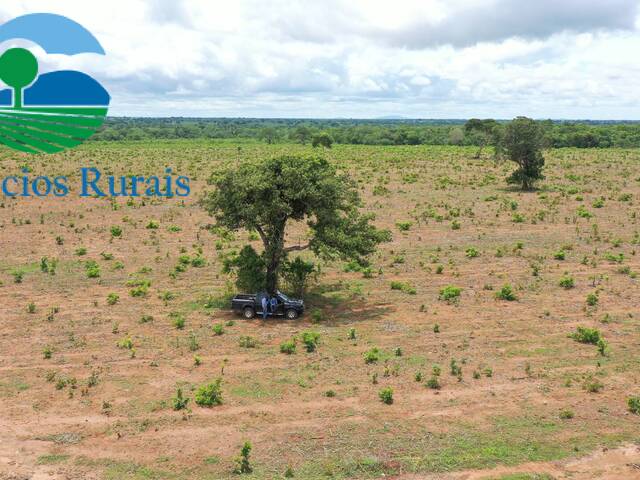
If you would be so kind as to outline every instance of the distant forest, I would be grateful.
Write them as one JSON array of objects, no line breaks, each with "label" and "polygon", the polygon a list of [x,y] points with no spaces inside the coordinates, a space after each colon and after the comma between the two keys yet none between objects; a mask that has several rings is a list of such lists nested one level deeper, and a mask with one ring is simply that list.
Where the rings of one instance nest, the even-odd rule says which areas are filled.
[{"label": "distant forest", "polygon": [[[468,128],[469,120],[411,120],[407,119],[363,120],[338,119],[265,119],[221,118],[137,118],[109,117],[100,131],[94,135],[93,140],[112,141],[162,139],[225,139],[254,140],[269,143],[298,143],[329,146],[333,143],[343,144],[390,145],[483,145],[487,143],[486,132],[473,128]],[[616,147],[625,148],[640,147],[640,122],[628,121],[557,121],[548,120],[539,122],[544,127],[548,147],[607,148]],[[507,122],[497,121],[498,127]]]}]

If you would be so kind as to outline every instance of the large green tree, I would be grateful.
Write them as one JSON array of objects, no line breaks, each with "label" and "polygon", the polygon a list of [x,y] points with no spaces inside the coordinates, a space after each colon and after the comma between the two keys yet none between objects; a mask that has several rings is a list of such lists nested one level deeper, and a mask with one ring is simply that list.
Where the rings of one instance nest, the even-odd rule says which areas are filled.
[{"label": "large green tree", "polygon": [[486,145],[491,143],[495,144],[498,143],[499,135],[499,125],[494,119],[482,119],[472,118],[467,121],[464,127],[465,133],[476,137],[475,139],[479,146],[478,150],[476,153],[475,158],[480,158],[483,149]]},{"label": "large green tree", "polygon": [[[283,156],[266,160],[249,162],[224,170],[213,175],[210,182],[216,187],[202,199],[202,206],[216,219],[217,224],[232,230],[244,229],[257,231],[265,247],[262,254],[266,268],[265,289],[272,294],[277,290],[281,264],[289,252],[309,249],[321,258],[364,261],[381,242],[390,240],[390,231],[378,229],[370,223],[373,215],[360,213],[361,203],[355,183],[325,159],[318,157]],[[301,245],[286,245],[286,231],[291,222],[305,221],[308,228],[308,242]]]},{"label": "large green tree", "polygon": [[505,127],[501,144],[502,150],[508,159],[516,163],[518,167],[507,179],[507,183],[519,184],[523,190],[530,190],[536,181],[544,178],[542,172],[544,165],[544,158],[542,152],[545,143],[543,127],[535,121],[526,117],[517,117]]}]

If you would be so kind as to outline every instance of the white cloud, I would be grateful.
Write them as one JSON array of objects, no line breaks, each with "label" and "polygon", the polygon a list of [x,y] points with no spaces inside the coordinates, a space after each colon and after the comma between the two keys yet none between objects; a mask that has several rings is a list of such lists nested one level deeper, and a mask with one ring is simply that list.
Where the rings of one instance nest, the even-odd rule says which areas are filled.
[{"label": "white cloud", "polygon": [[510,117],[521,114],[538,117],[571,118],[640,118],[640,93],[637,87],[640,77],[638,0],[574,0],[525,2],[518,0],[356,0],[294,1],[290,0],[219,2],[201,0],[114,0],[107,2],[23,0],[0,5],[0,20],[5,21],[21,14],[45,11],[63,14],[85,25],[102,43],[108,56],[79,55],[74,57],[48,56],[36,48],[43,69],[76,68],[96,76],[112,93],[112,115],[372,117],[387,116],[459,118],[471,116]]}]

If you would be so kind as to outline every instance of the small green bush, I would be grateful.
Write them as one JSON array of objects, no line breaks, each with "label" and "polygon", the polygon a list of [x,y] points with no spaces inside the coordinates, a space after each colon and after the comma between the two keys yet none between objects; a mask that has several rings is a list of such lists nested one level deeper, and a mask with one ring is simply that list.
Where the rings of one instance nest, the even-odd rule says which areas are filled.
[{"label": "small green bush", "polygon": [[565,276],[567,275],[563,276],[559,282],[559,286],[565,289],[570,289],[574,287],[575,286],[574,279],[570,276]]},{"label": "small green bush", "polygon": [[449,285],[441,289],[439,293],[439,298],[449,303],[453,303],[457,301],[462,291],[462,288]]},{"label": "small green bush", "polygon": [[581,343],[597,345],[601,338],[601,333],[597,329],[579,326],[578,326],[575,333],[571,334],[571,338]]},{"label": "small green bush", "polygon": [[311,353],[315,351],[319,342],[320,334],[316,332],[311,331],[307,331],[302,333],[302,341],[305,346],[307,352]]},{"label": "small green bush", "polygon": [[441,387],[438,376],[434,375],[425,383],[426,387],[435,390],[439,390]]},{"label": "small green bush", "polygon": [[252,473],[253,469],[250,463],[250,454],[252,447],[250,442],[245,442],[242,448],[240,454],[235,461],[236,465],[234,469],[234,474],[248,474]]},{"label": "small green bush", "polygon": [[475,258],[479,256],[480,255],[479,251],[475,248],[473,247],[469,247],[471,248],[467,248],[465,252],[466,257],[471,258]]},{"label": "small green bush", "polygon": [[573,411],[569,409],[562,409],[559,414],[559,417],[562,419],[570,419],[574,418],[575,415]]},{"label": "small green bush", "polygon": [[281,343],[280,348],[280,352],[283,353],[288,354],[290,355],[295,353],[296,347],[296,342],[294,338],[292,338]]},{"label": "small green bush", "polygon": [[172,400],[173,410],[177,411],[188,408],[187,407],[187,405],[189,401],[189,398],[187,398],[183,397],[182,389],[178,388],[176,392],[176,396],[172,398]]},{"label": "small green bush", "polygon": [[195,397],[195,401],[199,406],[208,407],[216,405],[220,405],[223,403],[221,386],[222,382],[222,378],[217,378],[215,381],[201,386],[196,390]]},{"label": "small green bush", "polygon": [[390,387],[386,387],[382,389],[381,389],[378,394],[381,401],[386,404],[389,405],[393,403],[393,389]]},{"label": "small green bush", "polygon": [[517,300],[517,298],[510,284],[505,284],[495,295],[497,299],[509,301],[513,301]]},{"label": "small green bush", "polygon": [[218,324],[214,324],[212,328],[214,335],[219,336],[223,335],[224,333],[224,329],[223,324],[219,323]]},{"label": "small green bush", "polygon": [[640,414],[640,397],[630,397],[627,399],[627,403],[629,411],[634,414]]},{"label": "small green bush", "polygon": [[409,231],[413,225],[413,222],[411,221],[399,221],[395,223],[397,227],[400,231]]},{"label": "small green bush", "polygon": [[380,350],[376,347],[374,347],[364,353],[364,360],[366,364],[370,364],[378,362],[380,358]]}]

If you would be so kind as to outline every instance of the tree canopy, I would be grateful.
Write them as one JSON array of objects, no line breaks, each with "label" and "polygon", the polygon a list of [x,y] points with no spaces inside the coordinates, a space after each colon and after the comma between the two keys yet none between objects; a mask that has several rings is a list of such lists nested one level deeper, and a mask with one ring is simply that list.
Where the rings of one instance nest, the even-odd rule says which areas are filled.
[{"label": "tree canopy", "polygon": [[523,190],[527,190],[532,188],[535,181],[544,178],[542,171],[544,164],[544,158],[542,152],[544,144],[544,133],[540,124],[529,118],[523,117],[518,117],[506,126],[502,140],[501,147],[508,159],[516,163],[518,167],[507,179],[508,183],[520,184]]},{"label": "tree canopy", "polygon": [[[346,175],[337,171],[336,167],[321,157],[282,156],[265,160],[248,162],[214,174],[210,181],[216,188],[203,198],[202,205],[216,220],[218,225],[232,230],[245,229],[258,232],[265,248],[262,254],[265,264],[265,287],[271,294],[277,289],[281,263],[289,252],[309,249],[322,259],[354,260],[363,263],[382,241],[390,241],[390,231],[377,229],[371,222],[373,215],[360,213],[361,203],[355,183]],[[308,228],[308,243],[286,246],[286,230],[289,224],[297,221],[305,221]]]}]

